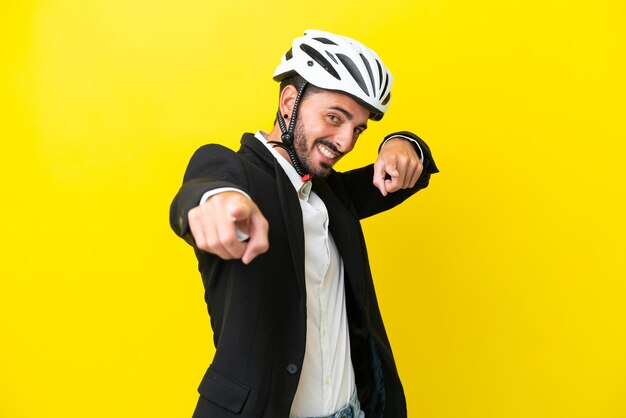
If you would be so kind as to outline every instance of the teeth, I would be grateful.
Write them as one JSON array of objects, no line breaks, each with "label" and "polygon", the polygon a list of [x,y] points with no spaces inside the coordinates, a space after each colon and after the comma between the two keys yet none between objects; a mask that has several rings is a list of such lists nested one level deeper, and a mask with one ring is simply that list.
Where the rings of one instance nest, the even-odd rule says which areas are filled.
[{"label": "teeth", "polygon": [[321,153],[327,158],[330,159],[334,159],[338,156],[335,153],[331,152],[328,148],[321,144],[318,144],[318,148]]}]

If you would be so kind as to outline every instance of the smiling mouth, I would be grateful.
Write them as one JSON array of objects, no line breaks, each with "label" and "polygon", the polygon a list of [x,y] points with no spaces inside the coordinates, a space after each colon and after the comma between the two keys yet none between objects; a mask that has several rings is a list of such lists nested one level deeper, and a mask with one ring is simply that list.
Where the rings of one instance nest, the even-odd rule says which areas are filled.
[{"label": "smiling mouth", "polygon": [[334,160],[338,158],[340,154],[333,151],[331,149],[320,143],[317,143],[317,148],[323,156],[330,160]]}]

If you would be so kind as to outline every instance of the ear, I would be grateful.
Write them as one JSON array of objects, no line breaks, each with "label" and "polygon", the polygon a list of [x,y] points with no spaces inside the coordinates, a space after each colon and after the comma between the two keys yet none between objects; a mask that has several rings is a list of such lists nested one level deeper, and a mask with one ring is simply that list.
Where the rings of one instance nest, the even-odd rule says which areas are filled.
[{"label": "ear", "polygon": [[279,102],[280,115],[288,114],[290,118],[291,117],[293,109],[294,104],[298,94],[298,90],[292,85],[287,85],[282,91],[280,95]]}]

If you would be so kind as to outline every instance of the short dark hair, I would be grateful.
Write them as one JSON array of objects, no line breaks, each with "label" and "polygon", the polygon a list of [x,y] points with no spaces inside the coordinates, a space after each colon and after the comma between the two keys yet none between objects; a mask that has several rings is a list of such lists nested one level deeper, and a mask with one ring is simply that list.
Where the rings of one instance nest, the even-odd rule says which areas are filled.
[{"label": "short dark hair", "polygon": [[[290,85],[295,87],[299,91],[302,86],[306,81],[304,78],[297,74],[295,74],[282,80],[280,84],[279,97],[282,92],[286,87]],[[306,87],[300,100],[301,102],[305,100],[310,94],[318,93],[326,91],[310,83]],[[274,120],[274,124],[278,123],[276,117]]]},{"label": "short dark hair", "polygon": [[[280,87],[279,94],[288,86],[290,85],[294,86],[298,91],[306,81],[304,78],[297,74],[293,75],[288,77],[281,81]],[[324,91],[324,90],[310,83],[309,82],[300,100],[304,100],[309,94],[314,93],[318,93]]]}]

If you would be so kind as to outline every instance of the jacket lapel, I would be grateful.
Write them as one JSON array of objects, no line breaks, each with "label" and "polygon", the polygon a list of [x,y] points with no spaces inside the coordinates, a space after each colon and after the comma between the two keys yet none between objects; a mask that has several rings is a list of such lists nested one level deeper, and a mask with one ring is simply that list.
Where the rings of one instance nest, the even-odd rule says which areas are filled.
[{"label": "jacket lapel", "polygon": [[281,210],[285,224],[285,230],[288,238],[298,286],[302,295],[306,294],[305,272],[304,237],[302,211],[297,195],[294,190],[293,186],[282,168],[276,161],[275,163],[276,181],[279,198],[279,202],[281,206]]},{"label": "jacket lapel", "polygon": [[260,141],[251,134],[247,133],[242,137],[241,144],[245,151],[251,151],[257,160],[261,160],[269,168],[274,170],[279,203],[286,233],[288,237],[289,245],[298,287],[302,295],[306,294],[304,259],[304,237],[302,212],[298,198],[293,186],[288,177],[280,165],[273,156]]},{"label": "jacket lapel", "polygon": [[342,203],[336,193],[333,192],[325,180],[315,179],[313,189],[325,203],[329,214],[329,230],[336,244],[343,261],[346,281],[348,280],[359,307],[367,307],[366,276],[364,263],[366,259],[362,246],[363,240],[361,230],[355,216],[347,209],[346,204]]}]

